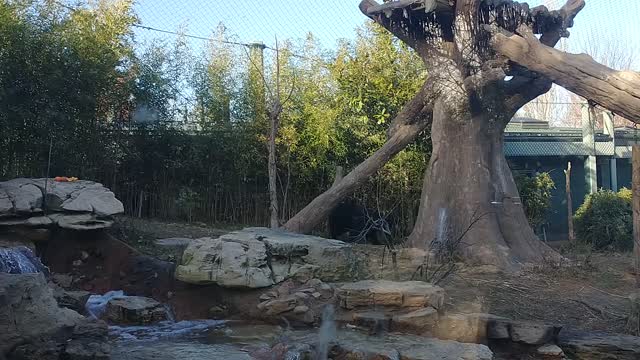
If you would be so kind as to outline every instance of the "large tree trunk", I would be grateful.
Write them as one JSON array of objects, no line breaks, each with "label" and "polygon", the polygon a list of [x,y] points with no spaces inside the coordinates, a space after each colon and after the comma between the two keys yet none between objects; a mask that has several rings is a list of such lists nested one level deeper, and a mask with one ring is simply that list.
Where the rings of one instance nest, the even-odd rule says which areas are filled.
[{"label": "large tree trunk", "polygon": [[585,54],[570,54],[542,44],[526,27],[522,27],[518,30],[520,35],[497,33],[492,37],[492,44],[495,50],[512,61],[518,64],[547,77],[557,84],[611,111],[636,123],[640,123],[640,74],[630,71],[617,71],[597,62],[591,57]]},{"label": "large tree trunk", "polygon": [[[492,2],[477,0],[438,1],[439,6],[423,6],[434,2],[405,1],[381,4],[373,0],[361,0],[360,10],[416,51],[429,70],[429,79],[418,96],[408,104],[389,129],[390,140],[377,152],[338,183],[313,201],[285,225],[289,231],[307,232],[324,220],[334,206],[372,175],[389,159],[415,138],[428,122],[413,121],[419,108],[433,116],[432,136],[434,148],[424,182],[419,214],[408,244],[422,249],[454,251],[472,263],[490,264],[509,269],[522,262],[538,261],[548,256],[557,260],[560,256],[536,238],[528,223],[510,170],[503,154],[503,130],[511,116],[523,105],[550,89],[550,80],[525,68],[514,66],[485,45],[490,37],[485,28],[498,28],[499,32],[515,32],[520,24],[535,30],[545,44],[554,45],[572,24],[575,16],[584,5],[584,0],[571,0],[559,11],[549,11],[544,7],[530,9],[527,5],[503,0],[498,7]],[[504,81],[507,74],[513,77],[510,81]]]},{"label": "large tree trunk", "polygon": [[508,269],[519,262],[540,261],[545,254],[553,255],[552,250],[539,240],[528,224],[511,171],[503,154],[503,135],[504,123],[491,118],[486,114],[478,114],[470,119],[459,113],[451,114],[441,105],[434,108],[432,131],[433,151],[424,181],[419,214],[413,231],[409,239],[409,246],[434,250],[446,245],[450,247],[447,251],[455,251],[472,264],[492,264]]}]

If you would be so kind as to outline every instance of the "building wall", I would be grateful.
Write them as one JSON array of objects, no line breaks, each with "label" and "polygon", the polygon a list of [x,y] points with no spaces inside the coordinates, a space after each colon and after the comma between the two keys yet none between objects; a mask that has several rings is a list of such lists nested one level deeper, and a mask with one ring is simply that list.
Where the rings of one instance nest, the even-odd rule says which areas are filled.
[{"label": "building wall", "polygon": [[632,174],[632,166],[630,158],[619,158],[616,163],[617,169],[617,175],[618,189],[625,187],[631,190]]},{"label": "building wall", "polygon": [[[548,241],[567,240],[568,226],[564,170],[566,169],[568,160],[572,163],[571,183],[573,210],[574,215],[577,210],[582,204],[589,191],[585,178],[585,171],[584,167],[585,157],[581,156],[545,156],[543,157],[509,157],[508,161],[514,174],[521,172],[532,174],[536,172],[548,172],[555,184],[555,188],[552,192],[552,204],[547,217],[546,235]],[[597,158],[597,171],[598,189],[611,189],[611,174],[610,157],[602,156]],[[625,187],[631,189],[632,171],[631,159],[623,158],[618,158],[616,163],[617,169],[617,179],[618,189]],[[539,236],[543,235],[541,229],[535,229]]]},{"label": "building wall", "polygon": [[[564,171],[567,167],[567,163],[571,160],[572,168],[571,177],[572,199],[574,213],[583,202],[585,197],[588,192],[585,180],[584,161],[584,157],[578,156],[547,156],[543,157],[514,157],[508,158],[509,163],[514,173],[521,172],[529,173],[542,172],[548,172],[555,184],[555,188],[552,192],[552,204],[547,217],[546,236],[548,241],[567,240],[568,227],[565,184],[565,176]],[[535,229],[539,236],[543,235],[541,229]]]}]

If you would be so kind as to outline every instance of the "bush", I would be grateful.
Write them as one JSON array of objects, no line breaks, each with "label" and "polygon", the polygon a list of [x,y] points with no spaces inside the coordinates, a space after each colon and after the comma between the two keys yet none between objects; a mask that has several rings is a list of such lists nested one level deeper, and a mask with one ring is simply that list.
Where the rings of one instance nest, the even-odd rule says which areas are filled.
[{"label": "bush", "polygon": [[547,213],[551,205],[551,191],[555,188],[555,184],[548,173],[544,172],[539,174],[534,177],[523,176],[519,176],[515,179],[523,206],[528,220],[531,226],[535,229],[542,225],[546,220]]},{"label": "bush", "polygon": [[575,217],[575,222],[576,236],[579,241],[591,244],[595,250],[607,249],[614,250],[630,250],[633,246],[633,231],[632,216],[631,191],[624,188],[617,193],[609,190],[601,190],[596,193],[588,195],[583,203],[577,211]]}]

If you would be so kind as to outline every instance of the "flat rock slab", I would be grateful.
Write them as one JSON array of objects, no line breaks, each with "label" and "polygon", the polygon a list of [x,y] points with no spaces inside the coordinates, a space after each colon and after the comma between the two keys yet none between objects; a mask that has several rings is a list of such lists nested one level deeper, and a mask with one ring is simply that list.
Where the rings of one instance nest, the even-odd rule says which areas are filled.
[{"label": "flat rock slab", "polygon": [[184,251],[181,263],[176,270],[176,278],[181,281],[194,284],[217,284],[224,287],[243,288],[259,288],[268,287],[304,273],[324,281],[332,282],[350,280],[354,275],[354,267],[357,265],[352,256],[351,246],[341,241],[325,239],[319,237],[296,234],[262,228],[248,228],[223,235],[216,239],[208,238],[193,240]]},{"label": "flat rock slab", "polygon": [[366,280],[358,282],[348,283],[343,285],[337,289],[337,294],[342,308],[349,309],[364,307],[384,306],[404,308],[409,307],[421,308],[426,307],[432,307],[436,309],[442,309],[444,302],[444,297],[445,293],[443,289],[428,283],[417,281],[398,282],[383,280]]},{"label": "flat rock slab", "polygon": [[167,319],[167,312],[164,306],[156,300],[138,296],[125,296],[112,299],[108,301],[105,312],[102,317],[107,321],[118,324],[136,324],[140,325],[153,323],[165,320]]},{"label": "flat rock slab", "polygon": [[166,238],[164,239],[159,239],[155,240],[155,245],[163,247],[168,247],[185,248],[194,240],[190,238]]},{"label": "flat rock slab", "polygon": [[[347,359],[378,359],[427,360],[493,360],[493,353],[487,346],[478,344],[469,344],[418,336],[390,334],[385,336],[374,337],[355,331],[341,331],[337,335],[330,352],[332,358]],[[299,342],[314,345],[317,341],[317,335]]]},{"label": "flat rock slab", "polygon": [[563,331],[559,333],[558,344],[571,359],[607,360],[611,359],[622,360],[635,360],[640,359],[640,337],[620,334],[593,332]]}]

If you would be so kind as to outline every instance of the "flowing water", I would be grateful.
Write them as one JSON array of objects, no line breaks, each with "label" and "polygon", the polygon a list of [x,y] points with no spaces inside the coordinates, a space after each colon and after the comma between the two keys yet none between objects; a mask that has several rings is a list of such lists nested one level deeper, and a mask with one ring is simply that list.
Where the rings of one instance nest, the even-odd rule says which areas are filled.
[{"label": "flowing water", "polygon": [[326,360],[328,357],[329,347],[331,342],[335,339],[336,335],[335,313],[334,309],[332,305],[327,305],[323,311],[322,317],[322,321],[318,336],[318,343],[317,347],[316,360]]},{"label": "flowing water", "polygon": [[[227,321],[213,320],[173,321],[169,307],[166,308],[170,320],[146,326],[110,326],[109,330],[112,346],[112,360],[119,360],[131,359],[136,360],[189,360],[212,359],[239,360],[257,359],[272,360],[272,346],[286,340],[286,330],[277,326],[241,324]],[[85,307],[89,315],[96,318],[101,316],[110,300],[128,297],[123,291],[111,291],[102,295],[92,295],[87,302]],[[300,353],[293,349],[277,359],[294,360],[302,360]]]},{"label": "flowing water", "polygon": [[30,249],[24,246],[16,246],[18,247],[0,248],[0,273],[20,274],[31,273],[39,273],[41,272],[47,274],[48,270],[33,253]]}]

